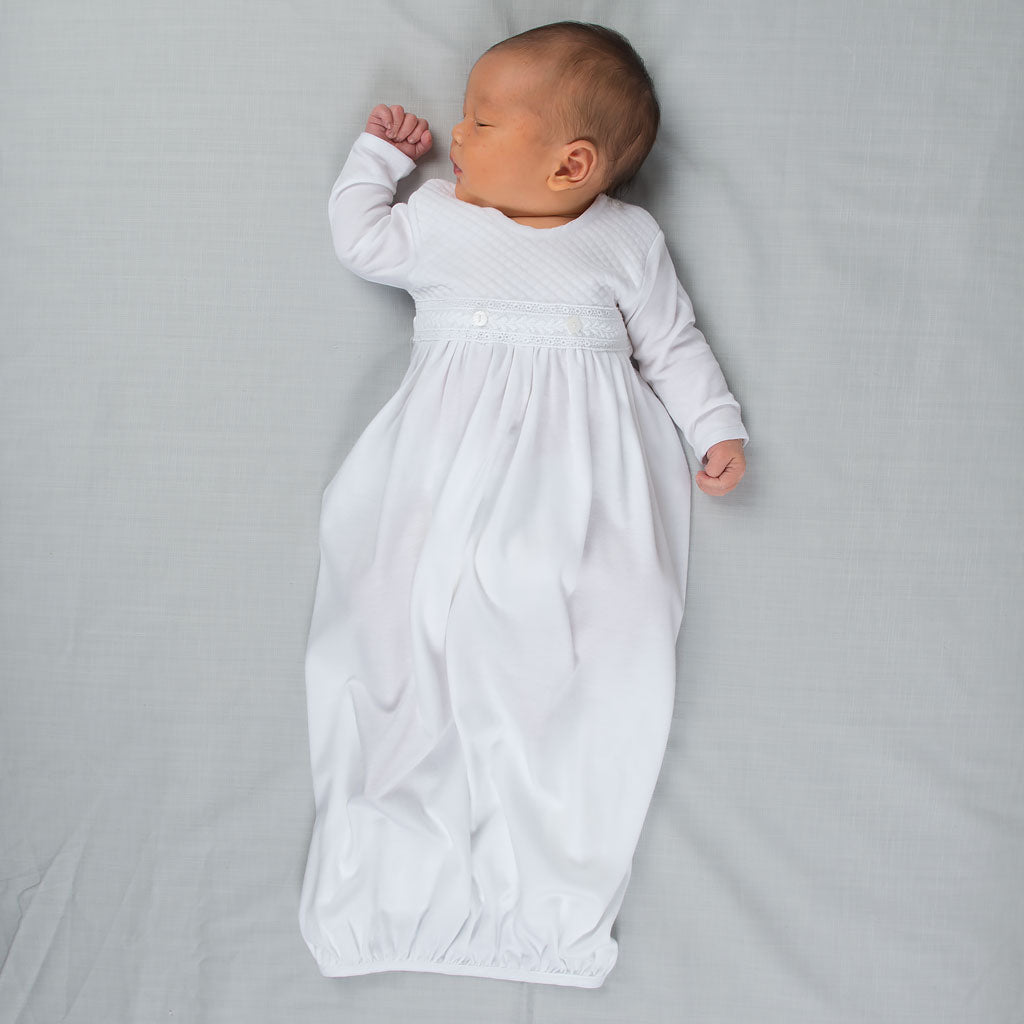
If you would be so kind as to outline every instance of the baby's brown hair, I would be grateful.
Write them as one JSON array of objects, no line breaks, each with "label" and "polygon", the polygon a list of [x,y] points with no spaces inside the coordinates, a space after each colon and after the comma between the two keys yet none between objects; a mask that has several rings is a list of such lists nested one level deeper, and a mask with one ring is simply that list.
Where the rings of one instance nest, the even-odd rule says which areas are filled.
[{"label": "baby's brown hair", "polygon": [[486,52],[500,51],[520,53],[536,59],[545,72],[545,80],[533,94],[544,104],[543,116],[553,123],[565,142],[583,138],[593,143],[608,162],[603,192],[620,200],[654,145],[660,121],[660,108],[654,85],[642,59],[622,34],[604,26],[576,21],[563,21],[533,28],[492,45]]}]

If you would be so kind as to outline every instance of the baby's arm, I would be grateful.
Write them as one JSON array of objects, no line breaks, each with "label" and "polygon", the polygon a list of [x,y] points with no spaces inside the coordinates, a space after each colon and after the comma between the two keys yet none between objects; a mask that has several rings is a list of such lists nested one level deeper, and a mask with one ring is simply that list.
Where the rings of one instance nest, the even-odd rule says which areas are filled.
[{"label": "baby's arm", "polygon": [[641,287],[631,306],[623,306],[623,314],[639,370],[661,400],[697,456],[707,467],[697,474],[697,485],[708,494],[721,495],[732,489],[746,470],[743,448],[749,438],[740,416],[740,406],[729,390],[720,367],[701,331],[696,326],[692,304],[677,276],[661,230],[648,251]]},{"label": "baby's arm", "polygon": [[381,103],[372,111],[365,130],[356,140],[332,189],[328,205],[328,213],[335,253],[342,264],[367,280],[399,287],[408,287],[409,276],[416,259],[417,241],[414,213],[406,203],[392,204],[398,180],[415,169],[415,158],[430,150],[431,138],[426,121],[405,113],[400,106],[389,107]]}]

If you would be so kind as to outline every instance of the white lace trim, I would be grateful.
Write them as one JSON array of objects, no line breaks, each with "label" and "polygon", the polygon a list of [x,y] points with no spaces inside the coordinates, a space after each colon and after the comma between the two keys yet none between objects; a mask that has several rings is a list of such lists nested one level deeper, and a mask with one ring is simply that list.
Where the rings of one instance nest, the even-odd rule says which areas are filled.
[{"label": "white lace trim", "polygon": [[413,327],[413,343],[446,340],[468,340],[486,343],[501,343],[630,352],[632,347],[618,307],[586,306],[493,299],[455,298],[417,301]]}]

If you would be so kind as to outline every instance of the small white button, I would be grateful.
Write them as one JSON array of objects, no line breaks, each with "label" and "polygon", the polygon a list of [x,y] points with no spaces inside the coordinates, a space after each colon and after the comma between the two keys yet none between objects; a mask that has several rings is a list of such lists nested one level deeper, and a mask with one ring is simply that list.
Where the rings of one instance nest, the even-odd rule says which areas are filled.
[{"label": "small white button", "polygon": [[582,324],[578,316],[573,315],[566,319],[566,326],[571,334],[578,335],[582,332]]},{"label": "small white button", "polygon": [[473,313],[472,322],[477,326],[482,326],[486,324],[488,319],[486,311],[480,308]]}]

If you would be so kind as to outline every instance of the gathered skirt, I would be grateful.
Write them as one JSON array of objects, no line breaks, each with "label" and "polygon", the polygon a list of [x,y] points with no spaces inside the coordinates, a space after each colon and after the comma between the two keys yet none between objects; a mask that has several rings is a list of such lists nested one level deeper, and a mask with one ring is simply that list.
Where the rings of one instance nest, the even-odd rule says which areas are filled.
[{"label": "gathered skirt", "polygon": [[636,847],[663,760],[675,700],[677,639],[683,615],[690,514],[690,473],[675,424],[623,350],[413,339],[409,368],[395,393],[367,426],[322,494],[320,561],[305,667],[315,817],[300,901],[300,930],[323,976],[338,977],[392,970],[424,971],[594,988],[600,986],[618,957],[611,929],[624,898]]}]

